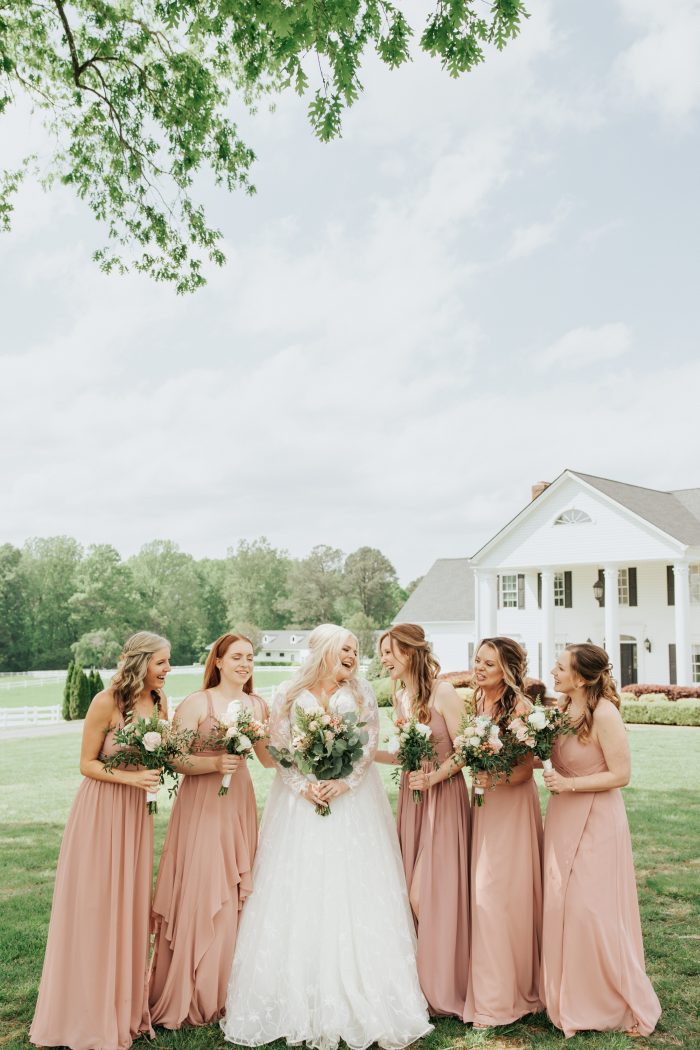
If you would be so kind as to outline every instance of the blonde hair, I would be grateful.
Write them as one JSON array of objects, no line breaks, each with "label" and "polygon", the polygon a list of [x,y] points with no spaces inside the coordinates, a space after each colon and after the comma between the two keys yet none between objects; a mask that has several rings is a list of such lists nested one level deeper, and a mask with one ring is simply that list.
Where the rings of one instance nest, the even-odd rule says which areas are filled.
[{"label": "blonde hair", "polygon": [[[611,701],[616,708],[620,709],[620,702],[611,673],[612,669],[608,653],[601,647],[591,643],[567,644],[566,649],[571,655],[571,670],[584,680],[585,707],[580,719],[574,725],[576,735],[583,744],[590,739],[593,723],[593,714],[601,698],[605,698]],[[563,705],[563,710],[568,710],[572,698],[567,695]]]},{"label": "blonde hair", "polygon": [[[411,713],[421,722],[427,724],[430,720],[430,700],[436,679],[440,672],[440,665],[433,655],[431,645],[426,639],[424,629],[417,624],[407,623],[395,625],[383,633],[379,641],[379,652],[385,639],[389,638],[391,646],[395,644],[401,655],[408,657],[408,673],[416,688],[416,693],[411,702]],[[393,695],[396,696],[396,682],[393,686]],[[401,680],[401,686],[405,689],[407,684]]]},{"label": "blonde hair", "polygon": [[[340,655],[346,639],[350,636],[358,646],[357,637],[345,628],[332,624],[320,624],[310,634],[308,640],[309,656],[291,681],[286,693],[287,711],[290,711],[295,700],[301,693],[323,678],[335,678],[341,669]],[[357,675],[357,659],[356,665],[348,679],[344,683],[350,688],[360,711],[363,707],[363,698]]]},{"label": "blonde hair", "polygon": [[[123,718],[128,719],[138,698],[143,690],[148,664],[153,654],[164,647],[170,649],[170,642],[162,636],[146,631],[140,631],[129,637],[124,644],[118,663],[117,668],[110,685],[116,704]],[[160,690],[151,690],[154,703],[161,704],[162,698]]]},{"label": "blonde hair", "polygon": [[[523,702],[529,711],[533,705],[525,693],[524,681],[527,670],[527,656],[523,647],[513,639],[502,636],[482,639],[477,647],[476,654],[486,644],[495,650],[499,667],[503,677],[505,687],[494,707],[493,717],[496,722],[510,721],[519,702]],[[483,690],[477,684],[474,694],[475,707],[483,697]]]}]

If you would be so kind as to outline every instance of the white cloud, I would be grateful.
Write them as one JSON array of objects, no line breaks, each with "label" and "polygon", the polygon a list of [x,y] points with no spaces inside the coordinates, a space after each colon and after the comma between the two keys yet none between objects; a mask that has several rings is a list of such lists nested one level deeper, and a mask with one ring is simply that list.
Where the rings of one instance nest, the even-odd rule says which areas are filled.
[{"label": "white cloud", "polygon": [[629,352],[632,346],[632,333],[626,324],[618,322],[601,325],[597,327],[580,327],[567,332],[552,344],[534,355],[533,362],[539,371],[554,369],[562,369],[570,371],[613,360]]},{"label": "white cloud", "polygon": [[699,0],[666,0],[661,5],[652,0],[618,0],[624,16],[639,34],[632,44],[618,56],[613,72],[621,86],[632,92],[653,108],[674,119],[688,118],[700,105],[700,9]]}]

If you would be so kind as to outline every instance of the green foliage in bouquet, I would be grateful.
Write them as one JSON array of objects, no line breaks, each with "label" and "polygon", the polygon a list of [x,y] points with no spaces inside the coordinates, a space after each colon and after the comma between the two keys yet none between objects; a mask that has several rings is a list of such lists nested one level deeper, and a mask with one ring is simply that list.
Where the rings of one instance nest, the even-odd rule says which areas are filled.
[{"label": "green foliage in bouquet", "polygon": [[[174,766],[175,761],[185,762],[196,734],[192,731],[175,729],[171,723],[160,718],[158,705],[154,704],[153,712],[149,718],[138,717],[117,730],[114,735],[115,742],[123,746],[121,750],[110,756],[101,756],[106,770],[138,766],[160,771],[160,783],[165,785],[165,776],[169,777],[171,781],[167,788],[169,797],[176,795],[179,784],[178,773]],[[148,799],[148,813],[157,813],[157,801]]]}]

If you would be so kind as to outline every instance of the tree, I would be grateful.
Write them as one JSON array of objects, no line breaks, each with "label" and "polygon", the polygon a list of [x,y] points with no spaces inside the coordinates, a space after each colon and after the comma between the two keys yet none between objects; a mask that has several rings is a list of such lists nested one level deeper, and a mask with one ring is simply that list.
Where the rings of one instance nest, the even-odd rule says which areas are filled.
[{"label": "tree", "polygon": [[340,618],[340,604],[344,594],[343,559],[343,551],[324,545],[320,545],[313,548],[308,557],[292,564],[290,575],[289,597],[287,607],[296,621],[305,629],[323,622],[337,622]]},{"label": "tree", "polygon": [[66,721],[71,720],[70,706],[75,668],[75,663],[72,659],[68,665],[64,687],[62,703],[62,718]]},{"label": "tree", "polygon": [[[107,630],[114,636],[122,640],[137,627],[141,617],[141,601],[136,588],[132,572],[128,565],[124,564],[118,551],[110,545],[92,545],[77,567],[74,584],[75,590],[68,602],[71,620],[76,636],[80,637],[87,633]],[[86,666],[98,662],[102,666],[108,665],[90,657],[81,659]]]},{"label": "tree", "polygon": [[375,646],[374,641],[375,633],[378,628],[378,624],[361,611],[357,611],[343,621],[343,625],[357,637],[359,646],[359,654],[361,659],[371,659],[374,655]]},{"label": "tree", "polygon": [[[392,69],[408,61],[412,29],[401,9],[388,0],[313,0],[284,4],[270,0],[143,0],[138,5],[100,0],[49,0],[45,3],[5,0],[0,17],[0,114],[20,95],[40,111],[56,149],[43,176],[72,186],[106,228],[109,243],[94,255],[106,272],[132,268],[173,284],[182,293],[203,285],[202,261],[222,265],[221,232],[212,227],[191,192],[195,174],[207,170],[218,185],[253,192],[249,173],[254,156],[229,117],[234,92],[240,109],[251,107],[264,94],[292,87],[301,96],[313,91],[308,115],[315,134],[324,142],[340,134],[342,111],[356,100],[362,87],[358,74],[368,49]],[[484,60],[486,44],[502,49],[518,33],[525,13],[522,0],[465,0],[447,5],[438,0],[420,36],[420,45],[454,77]],[[0,173],[0,228],[10,228],[13,196],[27,171],[38,164],[29,158],[17,170]]]},{"label": "tree", "polygon": [[395,570],[392,564],[379,550],[365,546],[346,557],[344,568],[348,597],[355,602],[364,615],[378,624],[385,624],[389,623],[401,604],[401,594]]},{"label": "tree", "polygon": [[8,543],[0,546],[0,670],[17,671],[28,669],[31,653],[31,630],[28,618],[27,582],[23,571],[21,550]]},{"label": "tree", "polygon": [[284,628],[289,619],[286,603],[290,568],[290,562],[286,551],[274,549],[264,536],[252,541],[240,541],[235,551],[228,551],[225,588],[228,622],[255,624],[264,630]]},{"label": "tree", "polygon": [[32,666],[38,669],[65,667],[72,656],[70,645],[76,639],[70,619],[66,614],[69,601],[75,590],[76,575],[82,554],[82,547],[71,537],[59,536],[46,538],[38,538],[27,541],[22,551],[22,567],[27,583],[27,614],[32,627],[31,636]]},{"label": "tree", "polygon": [[94,668],[88,673],[88,678],[90,697],[90,701],[99,692],[104,691],[104,683],[98,671]]},{"label": "tree", "polygon": [[72,721],[83,717],[80,713],[85,692],[84,680],[87,685],[87,678],[81,665],[76,661],[74,665],[70,688],[69,701],[69,716]]},{"label": "tree", "polygon": [[188,663],[195,659],[204,645],[204,617],[202,603],[202,580],[192,556],[180,551],[174,542],[157,540],[145,545],[128,563],[133,573],[135,584],[143,600],[143,618],[148,628],[167,637],[171,643],[173,663]]},{"label": "tree", "polygon": [[116,666],[123,644],[111,628],[84,633],[71,647],[76,662],[91,668],[110,668]]},{"label": "tree", "polygon": [[226,595],[227,565],[223,559],[202,559],[196,563],[196,569],[201,581],[202,627],[203,638],[201,648],[205,647],[226,631],[228,621]]}]

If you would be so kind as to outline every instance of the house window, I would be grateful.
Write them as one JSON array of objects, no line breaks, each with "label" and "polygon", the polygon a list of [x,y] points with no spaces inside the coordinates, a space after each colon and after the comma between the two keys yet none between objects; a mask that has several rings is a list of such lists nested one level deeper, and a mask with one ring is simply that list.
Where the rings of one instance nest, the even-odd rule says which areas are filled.
[{"label": "house window", "polygon": [[700,684],[700,645],[692,645],[692,666],[693,684]]},{"label": "house window", "polygon": [[570,508],[561,513],[555,520],[554,525],[560,525],[591,523],[592,519],[586,512],[576,508]]},{"label": "house window", "polygon": [[558,659],[559,657],[566,648],[567,642],[565,641],[555,641],[555,658]]},{"label": "house window", "polygon": [[515,574],[501,576],[501,603],[503,608],[518,608],[518,576]]},{"label": "house window", "polygon": [[637,607],[637,570],[635,566],[628,568],[623,568],[618,570],[618,605]]},{"label": "house window", "polygon": [[284,652],[280,652],[279,655],[280,658],[284,658],[285,654]]},{"label": "house window", "polygon": [[554,596],[554,605],[560,607],[564,607],[565,602],[564,583],[564,572],[558,572],[554,574],[553,584]]},{"label": "house window", "polygon": [[689,595],[691,604],[700,604],[700,564],[689,565]]},{"label": "house window", "polygon": [[272,652],[266,652],[265,655],[268,658],[270,658],[272,654],[270,653]]}]

